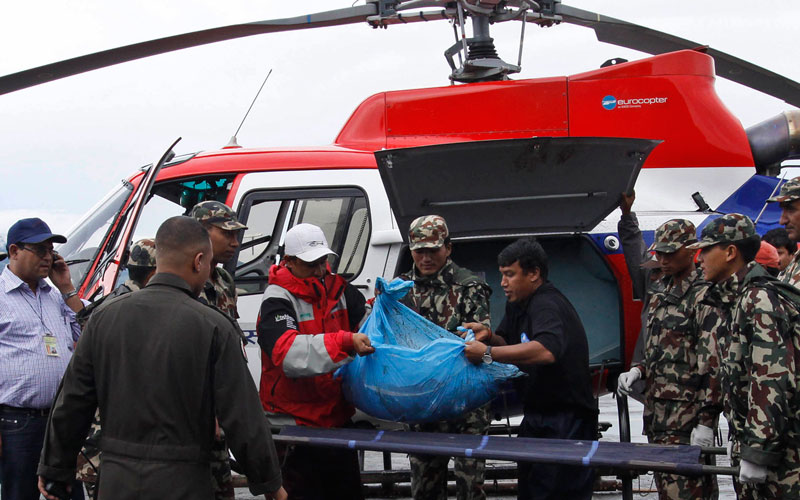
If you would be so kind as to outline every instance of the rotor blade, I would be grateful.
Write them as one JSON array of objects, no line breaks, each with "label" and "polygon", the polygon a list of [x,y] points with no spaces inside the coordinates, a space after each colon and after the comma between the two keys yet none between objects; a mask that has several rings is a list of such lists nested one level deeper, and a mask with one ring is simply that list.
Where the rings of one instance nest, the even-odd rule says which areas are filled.
[{"label": "rotor blade", "polygon": [[233,25],[177,35],[115,48],[54,63],[0,77],[0,95],[70,76],[146,57],[197,46],[254,35],[357,23],[366,21],[368,17],[378,14],[376,4],[369,3],[361,6],[340,9],[296,17]]},{"label": "rotor blade", "polygon": [[[698,43],[655,30],[606,16],[556,3],[556,13],[565,22],[594,29],[598,41],[605,42],[655,55],[678,50],[695,49],[705,46]],[[708,47],[706,53],[714,58],[717,75],[782,100],[796,107],[800,107],[800,84],[783,76],[751,63]]]}]

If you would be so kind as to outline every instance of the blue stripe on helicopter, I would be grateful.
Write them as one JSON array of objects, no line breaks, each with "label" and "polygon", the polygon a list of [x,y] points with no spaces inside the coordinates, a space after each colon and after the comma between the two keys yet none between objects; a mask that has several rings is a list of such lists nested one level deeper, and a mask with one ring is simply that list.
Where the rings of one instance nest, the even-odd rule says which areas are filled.
[{"label": "blue stripe on helicopter", "polygon": [[757,232],[762,235],[773,228],[782,227],[779,223],[781,211],[778,203],[766,203],[766,199],[778,192],[780,186],[784,181],[777,178],[760,175],[754,175],[716,208],[717,213],[712,214],[697,227],[699,234],[706,225],[717,218],[722,214],[731,213],[739,213],[749,216],[754,222],[758,217],[758,222],[756,226]]}]

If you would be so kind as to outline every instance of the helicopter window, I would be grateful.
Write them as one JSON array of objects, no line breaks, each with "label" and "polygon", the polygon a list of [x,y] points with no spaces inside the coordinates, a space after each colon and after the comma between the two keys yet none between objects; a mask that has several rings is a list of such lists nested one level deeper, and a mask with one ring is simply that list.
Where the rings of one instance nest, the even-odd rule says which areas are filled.
[{"label": "helicopter window", "polygon": [[67,243],[58,246],[57,250],[69,264],[72,281],[77,290],[80,287],[93,263],[98,252],[117,216],[130,196],[134,187],[128,182],[124,182],[100,202],[97,206],[91,209],[86,217],[76,225],[74,229],[67,235]]},{"label": "helicopter window", "polygon": [[132,242],[145,238],[154,238],[158,227],[169,217],[180,215],[188,215],[196,203],[209,200],[225,202],[233,179],[232,177],[214,177],[212,178],[182,179],[179,181],[160,183],[153,187],[150,197],[142,211],[138,224],[132,238]]},{"label": "helicopter window", "polygon": [[338,255],[330,257],[331,268],[347,279],[351,279],[360,273],[365,258],[370,231],[370,222],[366,198],[361,190],[346,188],[325,190],[259,192],[246,195],[241,211],[242,220],[248,227],[244,234],[237,261],[236,272],[237,289],[241,295],[261,293],[266,286],[269,266],[278,262],[280,249],[285,231],[297,224],[306,223],[317,225],[323,230],[330,247]]},{"label": "helicopter window", "polygon": [[286,202],[278,200],[263,200],[256,203],[254,203],[250,210],[250,214],[247,221],[248,229],[244,232],[242,240],[242,248],[238,255],[237,267],[241,267],[252,262],[265,252],[274,233],[277,223],[281,207]]},{"label": "helicopter window", "polygon": [[[130,243],[146,238],[154,238],[157,230],[164,221],[172,216],[187,215],[191,212],[192,207],[198,202],[211,200],[225,202],[234,177],[215,177],[184,179],[176,181],[158,183],[153,188],[146,204],[143,208],[135,230]],[[124,282],[127,277],[127,273],[123,268],[117,276],[115,287]]]}]

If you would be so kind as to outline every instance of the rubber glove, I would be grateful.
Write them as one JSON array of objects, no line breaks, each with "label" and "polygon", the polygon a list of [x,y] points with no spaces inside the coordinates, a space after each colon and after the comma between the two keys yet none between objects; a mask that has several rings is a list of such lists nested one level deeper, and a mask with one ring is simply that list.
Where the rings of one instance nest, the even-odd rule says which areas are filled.
[{"label": "rubber glove", "polygon": [[617,393],[621,396],[627,396],[631,394],[633,389],[633,384],[640,379],[642,375],[640,370],[636,367],[635,367],[630,370],[621,374],[618,379]]},{"label": "rubber glove", "polygon": [[690,442],[692,446],[711,447],[714,443],[714,433],[713,429],[699,423],[692,431],[690,437]]},{"label": "rubber glove", "polygon": [[768,471],[767,467],[753,463],[743,459],[740,463],[739,481],[742,483],[763,483],[766,479]]}]

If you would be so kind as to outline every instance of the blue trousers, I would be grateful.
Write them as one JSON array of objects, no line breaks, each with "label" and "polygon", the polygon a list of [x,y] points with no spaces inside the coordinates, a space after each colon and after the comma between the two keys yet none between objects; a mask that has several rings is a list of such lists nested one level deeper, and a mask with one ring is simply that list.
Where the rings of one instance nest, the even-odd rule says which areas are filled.
[{"label": "blue trousers", "polygon": [[[577,500],[590,500],[592,496],[594,473],[593,469],[588,467],[557,465],[525,462],[518,462],[518,500],[560,500],[564,499]],[[571,411],[564,411],[545,414],[525,414],[519,430],[519,437],[596,441],[597,427],[597,417],[583,417]]]},{"label": "blue trousers", "polygon": [[[38,488],[38,481],[37,470],[47,424],[47,416],[34,415],[5,408],[0,408],[0,437],[2,441],[2,455],[0,455],[0,476],[2,500],[37,500],[41,497]],[[72,500],[84,500],[82,484],[77,480],[73,485]]]}]

